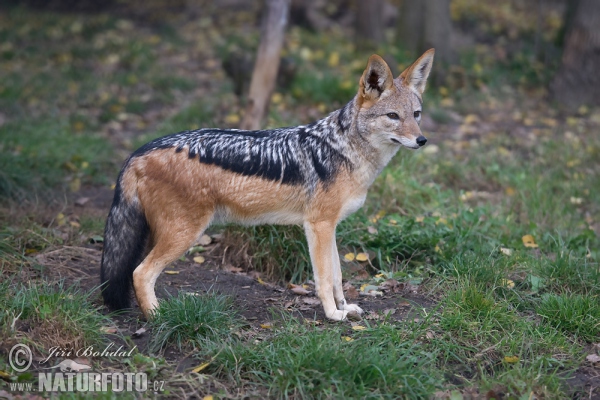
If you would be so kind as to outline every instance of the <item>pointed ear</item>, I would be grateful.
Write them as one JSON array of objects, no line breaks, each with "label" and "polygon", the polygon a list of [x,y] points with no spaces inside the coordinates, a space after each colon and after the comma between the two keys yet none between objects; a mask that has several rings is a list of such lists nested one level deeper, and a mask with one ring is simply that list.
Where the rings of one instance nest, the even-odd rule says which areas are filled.
[{"label": "pointed ear", "polygon": [[400,75],[399,78],[404,81],[406,85],[421,94],[424,92],[426,82],[432,68],[435,50],[433,48],[427,51]]},{"label": "pointed ear", "polygon": [[393,86],[393,76],[389,67],[385,61],[379,56],[374,54],[370,57],[366,68],[360,80],[359,96],[361,103],[366,102],[374,102],[380,98],[383,94]]}]

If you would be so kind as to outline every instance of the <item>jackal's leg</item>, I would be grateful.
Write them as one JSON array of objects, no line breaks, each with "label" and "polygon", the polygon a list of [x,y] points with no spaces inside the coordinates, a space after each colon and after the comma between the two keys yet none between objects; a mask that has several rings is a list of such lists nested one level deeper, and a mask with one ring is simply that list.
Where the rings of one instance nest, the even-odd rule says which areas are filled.
[{"label": "jackal's leg", "polygon": [[342,310],[359,314],[363,314],[363,311],[358,305],[354,304],[350,304],[346,302],[343,292],[342,281],[342,275],[339,255],[334,234],[332,242],[332,255],[333,277],[333,293],[336,305],[338,310]]},{"label": "jackal's leg", "polygon": [[[348,311],[337,309],[334,297],[334,276],[333,249],[332,242],[335,243],[335,222],[331,221],[321,221],[317,222],[305,222],[304,226],[307,238],[316,287],[317,294],[323,305],[326,316],[333,320],[344,320]],[[340,275],[340,289],[341,287],[341,273]]]},{"label": "jackal's leg", "polygon": [[199,219],[195,218],[191,220],[183,218],[161,222],[153,227],[153,238],[154,246],[142,263],[134,270],[133,279],[135,294],[141,310],[146,318],[151,318],[153,312],[158,306],[158,301],[155,294],[154,288],[156,280],[165,267],[177,259],[188,249],[193,245],[195,240],[201,235],[211,221],[212,213]]}]

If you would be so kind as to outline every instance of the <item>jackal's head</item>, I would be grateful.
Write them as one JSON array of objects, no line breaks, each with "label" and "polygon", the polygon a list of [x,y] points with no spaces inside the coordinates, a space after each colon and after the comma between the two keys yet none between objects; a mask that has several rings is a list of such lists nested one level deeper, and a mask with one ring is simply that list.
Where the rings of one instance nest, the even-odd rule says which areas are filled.
[{"label": "jackal's head", "polygon": [[369,59],[368,64],[360,80],[360,86],[357,98],[359,109],[357,120],[357,126],[362,135],[367,137],[370,142],[377,148],[399,147],[401,145],[416,150],[428,141],[422,134],[419,126],[422,112],[422,94],[425,88],[426,81],[431,70],[434,56],[434,49],[429,49],[425,53],[395,79],[385,61],[377,55],[372,55]]}]

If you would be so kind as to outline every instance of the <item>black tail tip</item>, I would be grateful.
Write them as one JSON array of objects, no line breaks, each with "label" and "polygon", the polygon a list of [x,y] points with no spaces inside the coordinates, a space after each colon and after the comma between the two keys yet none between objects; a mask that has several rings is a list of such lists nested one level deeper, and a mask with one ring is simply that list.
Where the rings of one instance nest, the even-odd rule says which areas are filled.
[{"label": "black tail tip", "polygon": [[105,286],[102,290],[102,296],[105,304],[109,310],[114,311],[118,311],[132,308],[131,307],[131,301],[130,296],[128,291],[121,290],[110,286]]}]

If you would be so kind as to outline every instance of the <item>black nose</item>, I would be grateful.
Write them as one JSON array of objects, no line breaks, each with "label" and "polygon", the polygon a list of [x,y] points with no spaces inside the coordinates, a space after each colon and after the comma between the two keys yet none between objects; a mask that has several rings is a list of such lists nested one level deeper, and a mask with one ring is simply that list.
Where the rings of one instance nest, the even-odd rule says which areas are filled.
[{"label": "black nose", "polygon": [[417,144],[420,146],[422,146],[426,144],[427,140],[428,139],[421,135],[416,140]]}]

